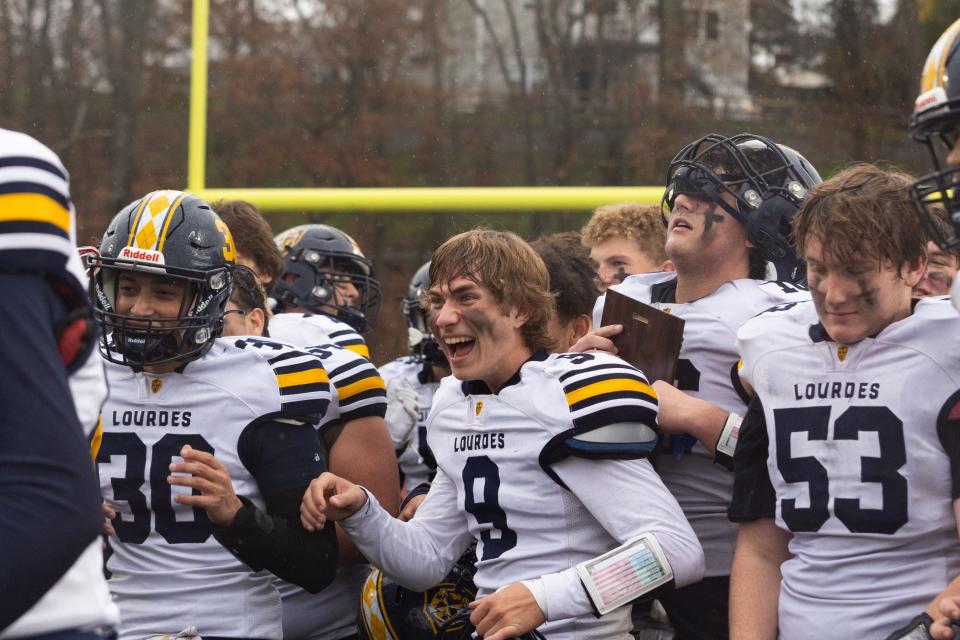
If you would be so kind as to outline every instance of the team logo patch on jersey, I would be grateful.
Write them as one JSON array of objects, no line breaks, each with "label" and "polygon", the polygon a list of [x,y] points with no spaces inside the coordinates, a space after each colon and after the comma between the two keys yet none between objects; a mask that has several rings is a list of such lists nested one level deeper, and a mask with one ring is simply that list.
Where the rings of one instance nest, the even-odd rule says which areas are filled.
[{"label": "team logo patch on jersey", "polygon": [[840,362],[844,362],[848,354],[849,349],[847,345],[839,345],[837,351],[837,355]]},{"label": "team logo patch on jersey", "polygon": [[670,314],[672,311],[673,310],[669,307],[665,307],[660,310],[664,312],[665,313]]},{"label": "team logo patch on jersey", "polygon": [[481,415],[483,408],[483,402],[481,401],[477,401],[475,405],[475,416],[478,417]]},{"label": "team logo patch on jersey", "polygon": [[153,379],[151,382],[151,391],[155,394],[160,392],[163,383],[161,379]]}]

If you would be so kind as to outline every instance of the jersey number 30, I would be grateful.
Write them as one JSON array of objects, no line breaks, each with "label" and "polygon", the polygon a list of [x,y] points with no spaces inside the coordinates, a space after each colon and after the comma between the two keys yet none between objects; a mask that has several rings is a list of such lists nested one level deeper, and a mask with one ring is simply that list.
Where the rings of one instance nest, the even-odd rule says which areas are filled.
[{"label": "jersey number 30", "polygon": [[[193,507],[193,519],[189,521],[178,521],[173,508],[171,486],[166,480],[170,474],[169,467],[174,457],[179,455],[184,445],[213,454],[215,449],[201,436],[196,434],[166,434],[151,447],[151,462],[147,478],[146,445],[135,433],[104,432],[97,458],[97,464],[109,464],[112,457],[126,457],[124,476],[111,478],[114,500],[127,502],[133,516],[132,520],[124,520],[118,515],[112,522],[118,538],[124,543],[143,544],[149,535],[151,526],[151,510],[155,515],[155,529],[169,544],[188,543],[203,543],[211,534],[211,526],[205,512],[199,508]],[[139,488],[147,481],[150,488],[150,504],[148,508],[147,498]]]},{"label": "jersey number 30", "polygon": [[[835,420],[833,438],[835,442],[860,440],[860,433],[874,432],[879,446],[879,456],[861,456],[859,482],[880,484],[883,505],[878,509],[862,508],[860,497],[834,496],[833,513],[851,532],[864,533],[893,534],[908,521],[908,492],[907,479],[897,471],[906,463],[903,422],[886,407],[868,406],[851,406]],[[831,483],[827,468],[813,455],[794,456],[791,448],[792,434],[805,433],[809,442],[827,440],[831,407],[815,407],[778,409],[774,411],[777,445],[777,466],[786,483],[807,483],[809,490],[809,507],[798,507],[794,498],[781,500],[781,517],[791,531],[816,532],[828,520]]]}]

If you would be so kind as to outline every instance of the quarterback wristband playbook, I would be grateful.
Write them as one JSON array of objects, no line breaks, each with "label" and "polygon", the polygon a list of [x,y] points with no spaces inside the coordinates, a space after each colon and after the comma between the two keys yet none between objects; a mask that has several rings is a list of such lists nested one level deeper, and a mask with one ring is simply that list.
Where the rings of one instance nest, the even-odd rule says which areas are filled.
[{"label": "quarterback wristband playbook", "polygon": [[673,581],[673,572],[660,546],[652,534],[645,533],[598,557],[579,564],[575,567],[585,589],[597,613],[603,615],[664,585]]},{"label": "quarterback wristband playbook", "polygon": [[733,469],[733,458],[739,436],[740,427],[743,421],[743,417],[735,413],[731,412],[727,417],[716,444],[715,451],[715,462],[731,470]]}]

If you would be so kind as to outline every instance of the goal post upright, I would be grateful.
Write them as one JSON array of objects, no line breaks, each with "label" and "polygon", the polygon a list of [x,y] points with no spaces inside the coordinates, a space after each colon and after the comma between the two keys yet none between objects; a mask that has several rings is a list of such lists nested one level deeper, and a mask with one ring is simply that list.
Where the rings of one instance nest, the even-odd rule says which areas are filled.
[{"label": "goal post upright", "polygon": [[224,199],[239,199],[249,201],[264,211],[331,211],[421,212],[480,211],[496,212],[589,210],[603,204],[628,201],[650,204],[660,203],[663,187],[446,187],[354,188],[213,188],[206,185],[206,159],[209,21],[210,0],[193,0],[190,99],[189,120],[187,190],[209,201]]}]

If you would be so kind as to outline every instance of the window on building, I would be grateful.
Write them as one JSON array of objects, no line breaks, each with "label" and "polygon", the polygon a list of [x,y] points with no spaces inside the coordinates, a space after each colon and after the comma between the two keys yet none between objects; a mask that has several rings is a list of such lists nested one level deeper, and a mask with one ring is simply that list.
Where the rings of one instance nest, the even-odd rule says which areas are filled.
[{"label": "window on building", "polygon": [[704,27],[705,31],[705,38],[710,41],[717,41],[719,38],[719,13],[714,10],[709,10],[705,12],[705,23]]}]

